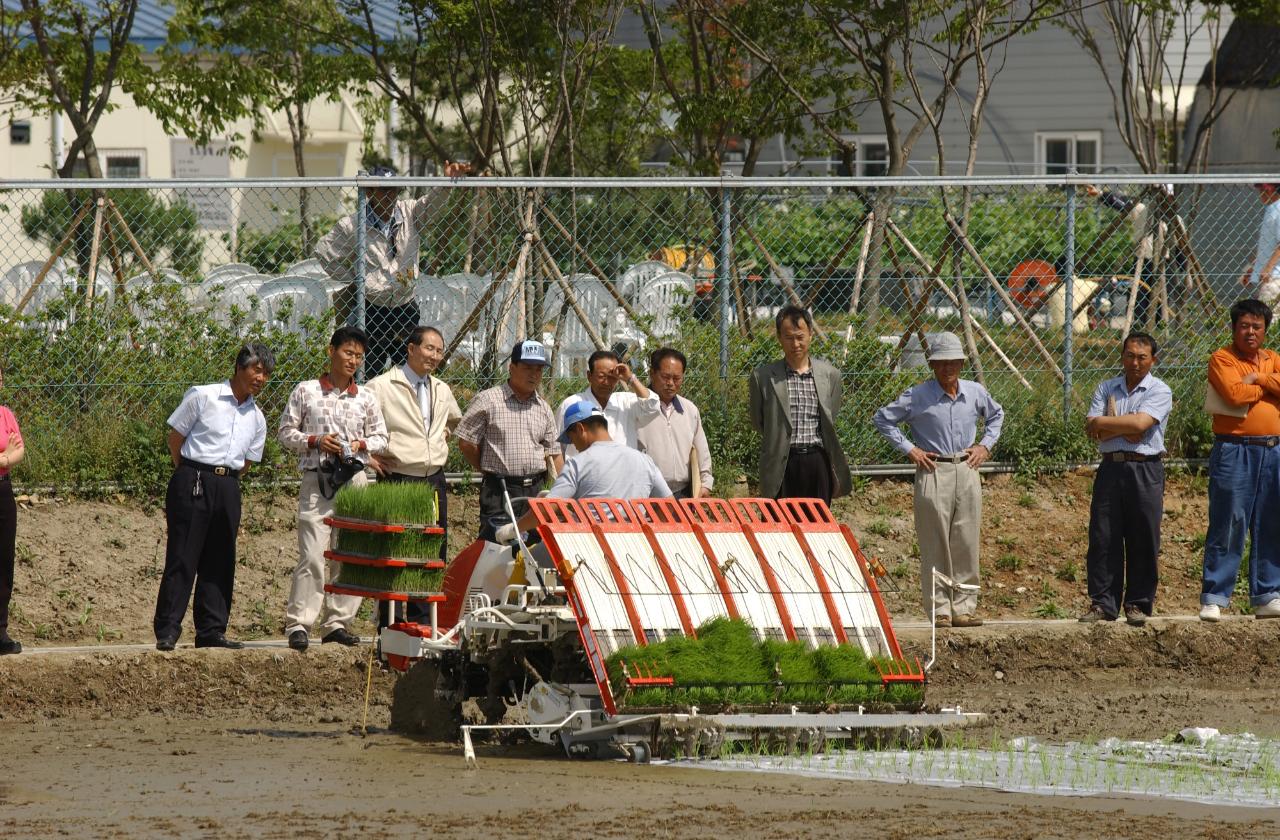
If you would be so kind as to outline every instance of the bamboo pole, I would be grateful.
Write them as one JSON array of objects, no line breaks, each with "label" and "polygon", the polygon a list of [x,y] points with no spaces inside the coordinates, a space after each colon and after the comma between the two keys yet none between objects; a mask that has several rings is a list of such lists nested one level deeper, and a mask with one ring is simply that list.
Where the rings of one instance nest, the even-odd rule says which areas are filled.
[{"label": "bamboo pole", "polygon": [[[983,339],[1005,366],[1015,375],[1023,386],[1030,390],[1032,386],[1019,369],[1004,352],[985,328],[978,322],[974,320],[973,325],[974,329]],[[926,264],[927,260],[892,219],[887,219],[885,224],[887,229],[903,244],[917,261]],[[935,275],[930,275],[929,279],[951,302],[955,306],[959,309],[959,301],[948,285]]]},{"label": "bamboo pole", "polygon": [[109,198],[106,200],[107,206],[115,216],[125,234],[127,240],[147,272],[153,279],[157,278],[155,268],[134,236],[131,229],[121,213],[116,203]]},{"label": "bamboo pole", "polygon": [[773,273],[783,287],[790,301],[796,306],[803,307],[804,303],[788,278],[786,278],[780,265],[764,245],[753,229],[745,221],[741,221],[739,225],[746,233],[756,247],[761,252]]},{"label": "bamboo pole", "polygon": [[531,245],[531,234],[524,239],[516,255],[512,256],[504,270],[496,275],[469,314],[443,355],[440,364],[441,368],[447,363],[453,353],[468,333],[474,330],[484,309],[490,302],[496,293],[497,289],[504,281],[507,275],[514,267],[522,254],[526,254]]},{"label": "bamboo pole", "polygon": [[638,327],[651,340],[656,339],[645,326],[634,308],[620,292],[612,281],[550,209],[543,205],[540,210],[553,227],[584,261],[590,272],[600,280],[608,292],[623,309],[631,323]]},{"label": "bamboo pole", "polygon": [[[875,224],[864,224],[862,228],[862,239],[855,274],[855,280],[850,302],[849,314],[856,314],[859,307],[861,294],[869,252],[870,241]],[[874,213],[869,213],[867,218],[874,220]]]},{"label": "bamboo pole", "polygon": [[1013,301],[1008,292],[994,275],[965,233],[950,213],[945,213],[944,217],[953,234],[986,277],[987,281],[997,293],[1022,328],[1033,345],[1060,381],[1064,381],[1065,377],[1055,358],[1046,348],[1017,304]]},{"label": "bamboo pole", "polygon": [[15,314],[21,314],[38,288],[43,282],[48,272],[60,256],[75,235],[75,229],[88,213],[90,205],[85,203],[74,217],[62,239],[58,242],[48,258],[36,275],[31,286],[19,301],[15,309]]},{"label": "bamboo pole", "polygon": [[536,244],[547,261],[553,277],[561,288],[566,301],[572,309],[598,350],[608,349],[606,344],[579,303],[571,285],[560,270],[553,257],[541,239],[536,239]]},{"label": "bamboo pole", "polygon": [[831,274],[857,242],[858,235],[871,216],[869,211],[850,232],[848,236],[834,257],[826,265],[818,281],[810,291],[805,300],[804,307],[811,308],[817,296],[829,280]]},{"label": "bamboo pole", "polygon": [[104,198],[100,196],[95,200],[95,211],[92,236],[86,296],[91,311],[96,287],[96,274],[102,235],[102,229],[104,213]]}]

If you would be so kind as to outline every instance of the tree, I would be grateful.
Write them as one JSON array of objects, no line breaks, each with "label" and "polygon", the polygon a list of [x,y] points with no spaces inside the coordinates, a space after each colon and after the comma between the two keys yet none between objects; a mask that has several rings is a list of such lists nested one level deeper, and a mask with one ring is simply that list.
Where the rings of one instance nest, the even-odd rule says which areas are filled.
[{"label": "tree", "polygon": [[[331,0],[178,0],[166,44],[158,51],[164,72],[148,90],[143,102],[169,126],[180,128],[199,144],[228,131],[235,120],[248,119],[255,131],[261,130],[271,112],[284,112],[288,123],[296,175],[307,176],[304,152],[308,133],[308,108],[316,101],[338,101],[344,93],[365,94],[370,67],[363,57],[332,49],[327,33],[347,23]],[[303,248],[309,252],[315,240],[305,187],[297,191]]]}]

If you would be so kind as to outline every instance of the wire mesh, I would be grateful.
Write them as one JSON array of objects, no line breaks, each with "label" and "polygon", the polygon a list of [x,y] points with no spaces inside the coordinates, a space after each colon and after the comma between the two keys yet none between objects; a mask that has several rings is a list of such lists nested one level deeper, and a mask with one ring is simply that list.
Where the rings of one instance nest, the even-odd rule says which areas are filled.
[{"label": "wire mesh", "polygon": [[[506,355],[517,338],[539,337],[553,356],[542,390],[552,404],[583,388],[586,359],[597,348],[616,348],[644,372],[647,353],[662,345],[676,346],[690,359],[683,392],[702,408],[720,488],[755,476],[759,440],[746,418],[749,370],[780,357],[771,320],[782,305],[798,302],[813,309],[820,330],[813,349],[845,373],[838,433],[854,468],[901,461],[870,424],[871,413],[928,373],[923,356],[931,334],[954,330],[970,350],[966,376],[983,380],[1008,413],[996,458],[1032,467],[1092,459],[1081,421],[1095,384],[1118,373],[1121,337],[1132,328],[1152,332],[1161,344],[1156,372],[1174,387],[1176,406],[1166,433],[1171,456],[1202,457],[1212,439],[1200,408],[1205,356],[1228,339],[1228,303],[1269,286],[1241,284],[1270,254],[1258,254],[1266,204],[1244,178],[1179,177],[1173,186],[1135,177],[1090,189],[1083,179],[823,179],[547,181],[483,179],[453,181],[53,182],[10,183],[0,199],[0,306],[4,310],[6,400],[20,419],[31,451],[20,478],[29,483],[90,488],[114,481],[159,488],[165,479],[164,421],[188,386],[228,377],[238,344],[251,338],[271,345],[279,363],[259,402],[273,426],[294,382],[322,372],[326,342],[337,323],[359,323],[372,337],[365,375],[402,359],[404,336],[417,323],[439,327],[449,352],[441,373],[465,407],[473,393],[506,379]],[[271,444],[265,474],[291,475],[294,466]]]}]

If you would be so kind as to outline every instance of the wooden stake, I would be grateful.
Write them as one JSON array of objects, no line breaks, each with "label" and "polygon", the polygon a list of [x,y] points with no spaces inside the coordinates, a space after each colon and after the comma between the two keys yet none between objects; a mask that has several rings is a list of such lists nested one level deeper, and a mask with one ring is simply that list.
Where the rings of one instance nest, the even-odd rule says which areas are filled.
[{"label": "wooden stake", "polygon": [[805,300],[804,307],[811,308],[817,296],[828,281],[831,274],[857,242],[858,235],[864,225],[866,225],[872,214],[868,211],[850,233],[834,257],[826,265],[818,281],[810,291]]},{"label": "wooden stake", "polygon": [[86,290],[86,298],[91,311],[96,287],[96,275],[102,232],[104,204],[104,198],[100,196],[95,200],[95,214],[93,224],[93,232],[88,273],[88,286]]},{"label": "wooden stake", "polygon": [[944,217],[953,234],[986,277],[987,281],[1000,297],[1024,331],[1033,345],[1060,381],[1064,381],[1065,377],[1054,356],[1048,351],[1019,307],[983,260],[975,247],[950,213],[945,213]]},{"label": "wooden stake", "polygon": [[158,279],[155,268],[134,236],[131,229],[119,210],[117,205],[108,197],[105,202],[109,210],[113,213],[132,248],[147,272],[154,279]]},{"label": "wooden stake", "polygon": [[[872,223],[864,223],[862,227],[863,233],[855,275],[855,280],[850,302],[849,314],[855,314],[859,307],[861,294],[869,252],[870,241],[874,226]],[[874,221],[874,213],[868,213],[866,219]]]},{"label": "wooden stake", "polygon": [[90,205],[86,202],[74,217],[62,239],[56,244],[54,249],[35,277],[31,286],[20,300],[15,308],[15,314],[21,314],[38,288],[43,282],[48,272],[60,256],[75,235],[75,229],[88,213]]},{"label": "wooden stake", "polygon": [[781,267],[759,239],[752,228],[744,221],[739,220],[738,226],[745,231],[757,249],[761,252],[774,275],[783,287],[789,299],[794,305],[804,307],[803,303],[790,280],[785,276]]},{"label": "wooden stake", "polygon": [[553,257],[541,239],[536,239],[536,243],[551,269],[552,275],[561,288],[566,301],[572,309],[598,350],[608,349],[606,344],[579,303],[571,285],[558,267]]},{"label": "wooden stake", "polygon": [[[1016,376],[1021,384],[1029,390],[1033,387],[1013,362],[1003,351],[980,322],[973,321],[973,328],[1011,372]],[[928,262],[923,255],[911,242],[892,219],[887,219],[885,224],[887,229],[906,247],[913,257],[923,265]],[[935,275],[930,275],[929,279],[959,310],[959,301],[948,285]]]}]

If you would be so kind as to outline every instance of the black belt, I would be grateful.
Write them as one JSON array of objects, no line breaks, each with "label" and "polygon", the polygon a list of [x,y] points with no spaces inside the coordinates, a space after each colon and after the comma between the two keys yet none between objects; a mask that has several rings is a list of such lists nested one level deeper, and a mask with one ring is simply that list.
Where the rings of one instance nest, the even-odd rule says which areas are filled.
[{"label": "black belt", "polygon": [[179,460],[181,465],[190,467],[198,471],[210,473],[220,476],[230,477],[238,479],[240,470],[231,467],[220,465],[211,465],[199,462],[184,457]]},{"label": "black belt", "polygon": [[822,445],[818,444],[810,444],[808,445],[792,445],[789,450],[790,454],[801,455],[821,452],[825,451]]},{"label": "black belt", "polygon": [[485,481],[499,482],[508,486],[527,487],[533,486],[544,481],[546,477],[546,472],[544,471],[539,473],[527,476],[502,476],[486,472],[483,476]]},{"label": "black belt", "polygon": [[1254,436],[1223,434],[1215,434],[1215,440],[1220,442],[1259,446],[1271,448],[1280,445],[1280,436]]},{"label": "black belt", "polygon": [[967,461],[969,457],[968,453],[960,452],[962,453],[944,454],[937,454],[934,459],[937,462],[953,464],[959,464]]},{"label": "black belt", "polygon": [[1102,457],[1104,461],[1119,462],[1158,462],[1162,460],[1162,455],[1157,454],[1151,455],[1125,451],[1116,451],[1112,452],[1104,453]]}]

